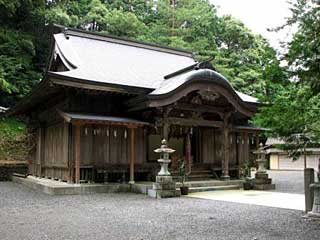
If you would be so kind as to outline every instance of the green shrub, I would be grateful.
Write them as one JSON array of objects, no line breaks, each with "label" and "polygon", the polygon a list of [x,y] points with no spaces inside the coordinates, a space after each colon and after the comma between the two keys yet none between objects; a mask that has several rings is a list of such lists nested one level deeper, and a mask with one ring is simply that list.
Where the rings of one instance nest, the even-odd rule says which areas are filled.
[{"label": "green shrub", "polygon": [[26,127],[24,123],[14,118],[0,118],[0,161],[17,161],[26,160],[28,153],[28,140]]}]

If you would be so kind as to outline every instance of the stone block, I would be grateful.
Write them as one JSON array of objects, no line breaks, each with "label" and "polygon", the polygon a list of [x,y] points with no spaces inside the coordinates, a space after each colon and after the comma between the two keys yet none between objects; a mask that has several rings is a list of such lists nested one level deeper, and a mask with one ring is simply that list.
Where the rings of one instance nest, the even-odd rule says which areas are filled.
[{"label": "stone block", "polygon": [[155,182],[157,183],[153,183],[153,189],[158,190],[173,190],[177,187],[176,186],[175,182],[161,183]]},{"label": "stone block", "polygon": [[254,184],[271,184],[272,183],[272,179],[270,178],[265,179],[263,178],[258,178],[257,180],[257,178],[253,180]]},{"label": "stone block", "polygon": [[148,189],[148,196],[154,198],[158,197],[157,196],[157,191],[153,189]]},{"label": "stone block", "polygon": [[161,199],[162,198],[167,198],[176,197],[180,196],[179,191],[176,191],[176,189],[172,190],[161,190],[149,189],[148,192],[148,196],[155,198]]},{"label": "stone block", "polygon": [[274,190],[275,188],[275,184],[255,184],[253,189],[256,190]]},{"label": "stone block", "polygon": [[158,191],[157,194],[157,198],[166,198],[175,197],[176,195],[176,191],[175,189],[173,190],[166,190]]},{"label": "stone block", "polygon": [[266,173],[258,172],[255,174],[255,178],[258,179],[268,179],[268,174]]},{"label": "stone block", "polygon": [[173,181],[172,176],[156,176],[156,182],[159,183],[168,183]]}]

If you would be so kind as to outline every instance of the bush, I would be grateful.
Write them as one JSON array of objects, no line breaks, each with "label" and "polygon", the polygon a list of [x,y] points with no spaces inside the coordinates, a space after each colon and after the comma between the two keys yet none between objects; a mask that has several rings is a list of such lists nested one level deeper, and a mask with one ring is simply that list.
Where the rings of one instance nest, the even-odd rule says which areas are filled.
[{"label": "bush", "polygon": [[0,161],[17,161],[26,160],[28,153],[29,148],[28,145],[27,131],[24,123],[16,119],[12,118],[0,118]]}]

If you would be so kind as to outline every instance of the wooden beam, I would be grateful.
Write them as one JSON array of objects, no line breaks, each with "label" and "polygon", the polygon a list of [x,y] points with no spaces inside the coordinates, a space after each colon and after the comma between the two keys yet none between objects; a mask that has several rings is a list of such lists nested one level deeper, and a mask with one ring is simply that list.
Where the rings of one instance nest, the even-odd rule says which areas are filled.
[{"label": "wooden beam", "polygon": [[130,179],[129,183],[132,184],[136,183],[135,182],[134,177],[134,173],[135,155],[135,128],[130,128]]},{"label": "wooden beam", "polygon": [[75,150],[75,183],[78,184],[80,183],[80,150],[81,138],[81,126],[79,125],[74,125],[75,127],[75,142],[74,146]]},{"label": "wooden beam", "polygon": [[199,112],[204,113],[213,113],[222,114],[227,111],[229,111],[232,109],[227,109],[224,107],[220,107],[205,105],[194,104],[182,103],[177,103],[172,106],[176,109]]},{"label": "wooden beam", "polygon": [[211,127],[215,127],[222,128],[223,126],[223,122],[221,121],[214,121],[199,119],[189,119],[173,117],[168,117],[167,120],[169,124],[185,126],[200,126]]}]

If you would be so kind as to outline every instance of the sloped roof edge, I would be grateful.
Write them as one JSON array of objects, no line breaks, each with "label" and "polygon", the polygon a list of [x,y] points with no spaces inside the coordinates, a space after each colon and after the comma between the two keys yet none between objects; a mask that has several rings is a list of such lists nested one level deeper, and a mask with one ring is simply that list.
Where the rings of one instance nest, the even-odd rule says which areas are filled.
[{"label": "sloped roof edge", "polygon": [[68,35],[88,38],[91,39],[104,41],[131,46],[137,47],[144,48],[151,50],[159,51],[179,55],[190,57],[194,57],[194,53],[191,51],[183,49],[166,46],[159,44],[152,43],[129,39],[129,38],[115,36],[113,35],[105,34],[97,32],[93,32],[79,29],[71,28],[60,25],[55,24],[54,27],[64,33],[67,37]]}]

